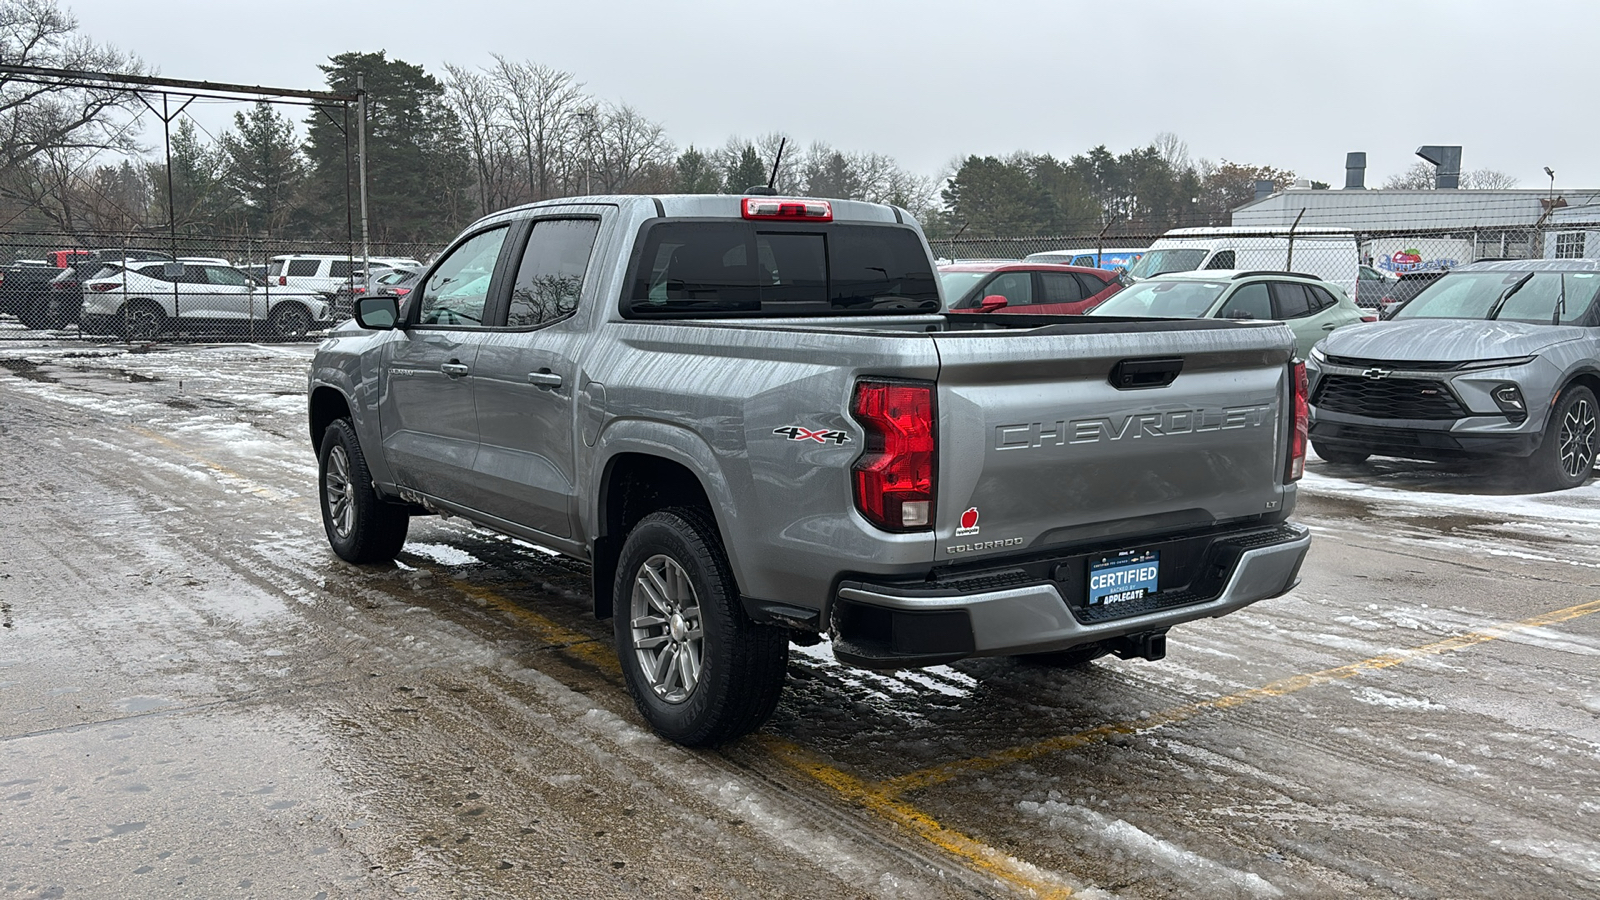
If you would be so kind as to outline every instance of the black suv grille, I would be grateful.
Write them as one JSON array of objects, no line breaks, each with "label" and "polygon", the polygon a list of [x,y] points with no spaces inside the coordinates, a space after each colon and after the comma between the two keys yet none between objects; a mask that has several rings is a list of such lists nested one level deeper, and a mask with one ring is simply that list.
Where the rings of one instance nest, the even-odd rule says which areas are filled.
[{"label": "black suv grille", "polygon": [[1437,381],[1396,378],[1373,379],[1361,376],[1339,375],[1324,375],[1312,403],[1320,409],[1336,412],[1381,419],[1424,420],[1459,419],[1468,414],[1446,385]]}]

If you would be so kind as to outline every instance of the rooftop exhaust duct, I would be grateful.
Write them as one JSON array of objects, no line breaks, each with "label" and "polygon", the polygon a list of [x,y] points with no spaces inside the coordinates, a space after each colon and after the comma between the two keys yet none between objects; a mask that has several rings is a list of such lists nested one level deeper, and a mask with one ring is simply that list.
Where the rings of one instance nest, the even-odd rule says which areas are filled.
[{"label": "rooftop exhaust duct", "polygon": [[1255,180],[1254,200],[1259,201],[1271,196],[1275,191],[1275,186],[1273,180]]},{"label": "rooftop exhaust duct", "polygon": [[1436,166],[1436,189],[1459,189],[1461,167],[1460,163],[1462,147],[1458,145],[1447,146],[1428,145],[1417,148],[1417,156]]},{"label": "rooftop exhaust duct", "polygon": [[1346,176],[1345,190],[1364,190],[1364,175],[1367,162],[1365,152],[1348,152],[1345,160]]}]

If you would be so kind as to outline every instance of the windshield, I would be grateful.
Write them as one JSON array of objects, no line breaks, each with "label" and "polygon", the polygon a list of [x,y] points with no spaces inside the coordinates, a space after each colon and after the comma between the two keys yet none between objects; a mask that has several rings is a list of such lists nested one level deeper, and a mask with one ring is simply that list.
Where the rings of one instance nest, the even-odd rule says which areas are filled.
[{"label": "windshield", "polygon": [[1171,272],[1193,271],[1199,267],[1208,251],[1204,249],[1161,249],[1148,251],[1126,270],[1130,276],[1141,279]]},{"label": "windshield", "polygon": [[1503,296],[1510,290],[1493,319],[1534,324],[1571,324],[1585,318],[1600,286],[1600,272],[1536,272],[1530,278],[1527,272],[1456,272],[1435,281],[1395,313],[1394,318],[1442,318],[1487,319]]},{"label": "windshield", "polygon": [[1123,290],[1091,310],[1088,315],[1176,318],[1202,317],[1227,287],[1226,282],[1176,281],[1151,281],[1141,283]]},{"label": "windshield", "polygon": [[946,302],[952,307],[959,301],[980,281],[989,273],[982,272],[940,272],[938,275]]}]

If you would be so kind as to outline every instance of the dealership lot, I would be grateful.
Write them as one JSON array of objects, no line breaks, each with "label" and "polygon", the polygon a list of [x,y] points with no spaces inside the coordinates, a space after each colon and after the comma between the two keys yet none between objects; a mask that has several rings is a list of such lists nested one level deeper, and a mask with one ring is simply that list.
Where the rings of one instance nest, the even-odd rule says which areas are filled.
[{"label": "dealership lot", "polygon": [[331,556],[320,526],[303,409],[308,346],[198,345],[149,352],[19,337],[0,344],[0,500],[8,546],[0,562],[0,832],[1,884],[19,896],[95,895],[428,896],[740,896],[793,893],[839,896],[1492,896],[1590,897],[1600,890],[1600,676],[1600,486],[1538,496],[1513,493],[1504,471],[1382,460],[1358,468],[1311,461],[1297,517],[1317,532],[1300,589],[1227,618],[1175,629],[1165,661],[1105,661],[1063,672],[996,658],[884,675],[840,667],[824,645],[792,649],[788,692],[770,726],[719,752],[688,752],[650,734],[623,692],[606,624],[588,614],[588,570],[524,544],[441,519],[418,519],[398,568],[355,568]]}]

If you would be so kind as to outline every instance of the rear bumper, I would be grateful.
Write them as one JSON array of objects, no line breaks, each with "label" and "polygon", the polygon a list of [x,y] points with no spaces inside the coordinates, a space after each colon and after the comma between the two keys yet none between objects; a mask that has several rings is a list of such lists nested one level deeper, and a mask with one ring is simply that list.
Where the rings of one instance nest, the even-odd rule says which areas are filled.
[{"label": "rear bumper", "polygon": [[[1076,593],[1061,581],[1049,580],[964,592],[852,581],[842,581],[836,595],[834,654],[843,663],[869,668],[902,668],[939,664],[970,656],[992,656],[1055,651],[1130,635],[1158,632],[1187,621],[1224,615],[1258,601],[1282,595],[1298,584],[1298,572],[1310,545],[1310,532],[1299,525],[1287,524],[1221,536],[1206,546],[1201,576],[1177,590],[1162,590],[1127,608],[1083,607],[1068,599]],[[1007,578],[1003,573],[967,579],[969,583],[995,582]],[[1065,563],[1056,568],[1074,579],[1082,571]]]}]

